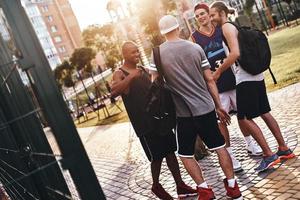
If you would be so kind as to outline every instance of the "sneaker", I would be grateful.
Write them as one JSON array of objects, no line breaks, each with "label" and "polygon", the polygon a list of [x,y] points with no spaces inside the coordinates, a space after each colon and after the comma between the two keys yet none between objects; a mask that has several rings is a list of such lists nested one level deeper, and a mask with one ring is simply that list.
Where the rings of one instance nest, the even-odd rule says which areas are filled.
[{"label": "sneaker", "polygon": [[234,156],[230,154],[231,160],[232,160],[233,168],[233,169],[235,173],[239,173],[243,171],[243,169],[240,163],[235,157],[236,156]]},{"label": "sneaker", "polygon": [[295,157],[295,154],[290,150],[292,149],[290,149],[283,151],[278,149],[278,151],[276,153],[281,160],[286,159],[291,159]]},{"label": "sneaker", "polygon": [[262,156],[263,154],[261,147],[256,144],[257,143],[252,140],[248,146],[247,144],[247,150],[249,155],[252,156]]},{"label": "sneaker", "polygon": [[187,185],[183,182],[178,185],[177,186],[177,192],[179,200],[181,198],[182,198],[194,196],[198,195],[197,194],[197,190]]},{"label": "sneaker", "polygon": [[228,199],[239,200],[243,200],[243,198],[238,186],[237,182],[235,180],[235,184],[233,188],[232,188],[228,186],[228,182],[226,178],[223,180],[225,188],[227,192],[226,194]]},{"label": "sneaker", "polygon": [[266,157],[263,158],[260,163],[259,166],[254,169],[255,171],[260,172],[264,171],[270,168],[280,162],[280,159],[277,154],[273,154],[272,156]]},{"label": "sneaker", "polygon": [[156,195],[159,199],[166,200],[173,200],[173,198],[169,193],[165,191],[161,184],[159,184],[155,186],[152,186],[152,190],[151,188],[152,193]]},{"label": "sneaker", "polygon": [[207,188],[197,187],[198,196],[198,200],[211,200],[215,199],[214,193],[213,192],[211,188]]}]

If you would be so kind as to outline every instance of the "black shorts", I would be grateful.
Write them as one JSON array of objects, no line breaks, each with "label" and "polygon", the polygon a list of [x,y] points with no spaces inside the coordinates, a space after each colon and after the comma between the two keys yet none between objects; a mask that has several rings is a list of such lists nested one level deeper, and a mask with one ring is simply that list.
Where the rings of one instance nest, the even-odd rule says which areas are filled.
[{"label": "black shorts", "polygon": [[192,117],[179,117],[177,124],[177,134],[178,154],[183,157],[190,157],[194,155],[194,151],[195,143],[197,135],[199,135],[202,140],[207,147],[211,150],[215,150],[221,148],[225,146],[225,140],[218,127],[217,119],[215,111],[200,116]]},{"label": "black shorts", "polygon": [[168,154],[173,153],[175,152],[177,147],[176,144],[176,139],[175,135],[172,131],[170,134],[166,134],[165,136],[140,136],[139,138],[144,151],[149,161],[157,160],[162,159],[168,155]]},{"label": "black shorts", "polygon": [[252,119],[257,117],[263,114],[270,112],[271,110],[268,99],[264,80],[260,81],[251,81],[243,82],[237,85],[236,91],[237,101],[237,109],[238,113],[237,115],[238,119]]}]

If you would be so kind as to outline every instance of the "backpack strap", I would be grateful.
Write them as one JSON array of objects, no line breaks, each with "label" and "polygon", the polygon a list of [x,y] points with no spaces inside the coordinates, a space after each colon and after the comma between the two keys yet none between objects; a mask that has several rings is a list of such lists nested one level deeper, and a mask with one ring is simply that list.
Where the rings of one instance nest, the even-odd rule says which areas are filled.
[{"label": "backpack strap", "polygon": [[155,65],[160,78],[163,79],[164,79],[164,73],[162,67],[161,59],[160,54],[160,50],[159,46],[155,47],[153,49],[153,56]]},{"label": "backpack strap", "polygon": [[160,51],[159,46],[153,48],[153,54],[154,62],[158,72],[159,76],[156,78],[158,79],[160,84],[164,84],[169,91],[176,96],[179,97],[187,108],[192,118],[194,119],[193,113],[192,112],[189,106],[185,100],[186,99],[173,89],[167,85],[167,82],[165,78],[164,73],[162,66],[160,54]]},{"label": "backpack strap", "polygon": [[274,84],[277,84],[277,81],[270,67],[268,67],[268,69],[270,73],[273,80]]}]

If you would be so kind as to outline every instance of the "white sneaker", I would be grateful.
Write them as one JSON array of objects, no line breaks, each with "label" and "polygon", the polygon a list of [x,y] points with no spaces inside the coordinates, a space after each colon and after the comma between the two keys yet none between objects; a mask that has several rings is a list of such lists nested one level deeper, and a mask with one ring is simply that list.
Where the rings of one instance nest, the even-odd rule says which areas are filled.
[{"label": "white sneaker", "polygon": [[248,146],[247,144],[247,150],[249,155],[254,156],[259,156],[263,155],[263,153],[261,147],[256,144],[257,143],[252,140]]},{"label": "white sneaker", "polygon": [[233,168],[234,172],[237,173],[244,171],[243,170],[243,169],[240,163],[235,157],[234,155],[230,154],[231,160],[232,160]]}]

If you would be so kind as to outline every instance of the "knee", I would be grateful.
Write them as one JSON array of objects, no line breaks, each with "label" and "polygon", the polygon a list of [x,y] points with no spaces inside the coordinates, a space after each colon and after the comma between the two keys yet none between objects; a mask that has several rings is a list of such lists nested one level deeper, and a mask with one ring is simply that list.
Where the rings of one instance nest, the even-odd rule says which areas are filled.
[{"label": "knee", "polygon": [[269,112],[267,113],[265,113],[261,115],[261,118],[264,120],[270,119],[272,116]]},{"label": "knee", "polygon": [[179,155],[181,161],[184,162],[188,162],[194,159],[194,155],[192,156],[181,156]]}]

